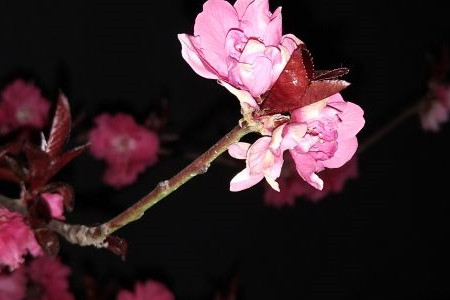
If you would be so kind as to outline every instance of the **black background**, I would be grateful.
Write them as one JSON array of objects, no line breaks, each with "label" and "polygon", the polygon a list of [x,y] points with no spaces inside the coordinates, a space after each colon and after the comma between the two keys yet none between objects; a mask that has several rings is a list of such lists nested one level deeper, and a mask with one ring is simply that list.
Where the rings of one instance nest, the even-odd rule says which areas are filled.
[{"label": "black background", "polygon": [[[348,182],[344,193],[330,196],[318,204],[299,198],[295,207],[279,209],[263,206],[263,185],[238,193],[228,192],[229,181],[240,169],[214,163],[207,174],[194,179],[153,208],[139,221],[117,232],[130,242],[129,254],[125,262],[105,251],[63,244],[62,259],[73,268],[72,285],[79,298],[83,299],[82,275],[92,275],[101,286],[131,287],[136,280],[157,279],[168,285],[179,299],[211,299],[216,289],[226,288],[232,277],[239,274],[239,299],[450,299],[449,257],[450,209],[448,191],[449,167],[448,124],[437,134],[423,133],[417,118],[411,118],[359,157],[359,179]],[[19,76],[34,80],[48,98],[54,100],[59,87],[69,96],[75,115],[85,112],[87,119],[73,134],[79,137],[91,124],[89,120],[102,111],[126,111],[134,114],[140,122],[162,97],[169,100],[171,118],[167,129],[180,135],[180,141],[167,145],[176,155],[162,158],[156,166],[147,170],[132,187],[116,191],[101,184],[103,164],[84,154],[59,177],[74,184],[77,194],[76,211],[68,216],[69,221],[89,224],[107,220],[149,191],[159,181],[167,178],[190,162],[180,154],[204,151],[237,123],[239,116],[238,102],[214,81],[198,77],[182,59],[176,33],[192,33],[195,16],[201,9],[203,1],[174,0],[158,1],[117,0],[99,1],[0,1],[0,87]],[[353,84],[343,93],[345,98],[363,106],[367,124],[359,136],[362,141],[426,93],[428,73],[426,55],[439,52],[440,47],[449,41],[450,25],[444,1],[325,1],[273,0],[270,7],[283,6],[283,33],[294,33],[307,44],[313,55],[317,69],[347,66],[352,72],[345,78]]]}]

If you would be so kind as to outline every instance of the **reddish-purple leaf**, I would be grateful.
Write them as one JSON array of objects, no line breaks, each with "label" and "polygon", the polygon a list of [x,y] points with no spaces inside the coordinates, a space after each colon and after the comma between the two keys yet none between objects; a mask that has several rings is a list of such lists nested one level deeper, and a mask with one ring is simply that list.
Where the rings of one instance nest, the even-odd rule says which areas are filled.
[{"label": "reddish-purple leaf", "polygon": [[45,151],[51,157],[58,155],[61,151],[69,136],[71,128],[71,120],[70,107],[67,98],[61,91],[58,98],[57,105],[51,128],[50,133]]},{"label": "reddish-purple leaf", "polygon": [[261,109],[265,112],[262,114],[274,114],[288,111],[308,104],[302,103],[302,97],[306,90],[306,89],[310,82],[306,69],[303,63],[302,51],[299,49],[294,51],[290,59],[272,88],[262,97],[263,101],[261,104]]},{"label": "reddish-purple leaf", "polygon": [[60,246],[58,237],[55,233],[50,230],[46,228],[37,228],[39,229],[34,229],[34,233],[36,240],[46,255],[54,257],[59,253]]},{"label": "reddish-purple leaf", "polygon": [[126,240],[123,239],[116,236],[111,235],[106,238],[107,245],[108,243],[107,249],[114,253],[115,254],[121,256],[122,260],[125,260],[128,249],[128,245],[126,241]]},{"label": "reddish-purple leaf", "polygon": [[343,89],[348,86],[347,82],[340,80],[333,80],[348,73],[348,69],[342,68],[326,71],[314,71],[312,57],[307,49],[300,47],[294,51],[284,69],[271,89],[261,97],[262,100],[260,104],[261,110],[260,115],[268,115],[289,112],[321,100],[334,94],[339,92]]},{"label": "reddish-purple leaf", "polygon": [[0,180],[8,181],[11,182],[18,183],[21,181],[20,178],[18,178],[14,172],[7,168],[4,168],[0,167]]},{"label": "reddish-purple leaf", "polygon": [[307,103],[313,103],[319,100],[324,99],[341,91],[347,87],[349,83],[343,80],[324,80],[322,81],[315,81],[311,82],[303,96],[303,101]]},{"label": "reddish-purple leaf", "polygon": [[47,171],[50,165],[50,158],[47,153],[44,152],[39,148],[29,143],[25,144],[25,153],[28,161],[31,190],[34,190],[42,186],[46,183],[45,177],[47,176]]},{"label": "reddish-purple leaf", "polygon": [[341,77],[345,75],[349,72],[349,69],[347,68],[336,68],[338,69],[328,70],[320,70],[314,71],[314,79],[315,81],[320,80],[327,80],[336,79]]}]

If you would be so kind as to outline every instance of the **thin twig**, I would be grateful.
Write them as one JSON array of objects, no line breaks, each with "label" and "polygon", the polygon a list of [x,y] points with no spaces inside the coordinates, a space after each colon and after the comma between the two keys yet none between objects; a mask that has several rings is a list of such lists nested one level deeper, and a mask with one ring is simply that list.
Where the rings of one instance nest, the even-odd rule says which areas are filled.
[{"label": "thin twig", "polygon": [[106,238],[112,233],[128,224],[141,218],[146,211],[161,200],[173,192],[185,183],[197,175],[205,173],[208,169],[211,163],[223,153],[232,144],[239,141],[242,137],[251,132],[259,131],[261,125],[257,125],[249,126],[245,124],[241,126],[237,126],[227,134],[214,145],[177,174],[168,180],[162,181],[152,191],[126,210],[110,220],[98,226],[89,227],[82,225],[73,225],[54,220],[49,223],[50,228],[66,238],[69,242],[85,246],[90,245],[98,247],[107,247]]}]

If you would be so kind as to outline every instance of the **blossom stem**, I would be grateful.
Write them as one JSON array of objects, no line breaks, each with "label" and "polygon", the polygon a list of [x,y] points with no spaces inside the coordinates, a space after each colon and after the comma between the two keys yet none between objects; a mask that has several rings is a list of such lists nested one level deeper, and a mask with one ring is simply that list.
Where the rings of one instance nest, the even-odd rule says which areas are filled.
[{"label": "blossom stem", "polygon": [[410,117],[418,114],[423,107],[424,103],[423,98],[409,107],[400,114],[393,119],[366,139],[359,145],[357,153],[360,154],[366,151],[377,142],[381,139],[392,130],[401,124]]},{"label": "blossom stem", "polygon": [[98,226],[90,227],[82,225],[71,225],[54,220],[50,223],[50,227],[66,238],[70,242],[84,246],[89,245],[100,247],[108,247],[106,239],[109,235],[128,224],[141,218],[146,211],[161,200],[176,190],[185,183],[197,175],[205,173],[208,169],[211,163],[223,153],[232,144],[239,141],[242,137],[252,132],[256,132],[260,130],[260,124],[256,124],[248,125],[246,122],[234,128],[209,149],[173,177],[167,180],[161,182],[149,193],[133,205],[112,219]]}]

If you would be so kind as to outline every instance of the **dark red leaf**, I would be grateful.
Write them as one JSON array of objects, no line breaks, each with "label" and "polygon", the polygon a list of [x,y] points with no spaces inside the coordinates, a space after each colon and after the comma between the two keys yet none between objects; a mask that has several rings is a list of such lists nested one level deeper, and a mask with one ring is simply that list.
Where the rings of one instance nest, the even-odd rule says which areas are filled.
[{"label": "dark red leaf", "polygon": [[51,128],[50,133],[45,151],[49,156],[53,157],[61,153],[62,148],[66,142],[69,136],[71,128],[71,120],[70,107],[67,99],[65,95],[60,92],[58,99],[57,105]]},{"label": "dark red leaf", "polygon": [[0,179],[9,180],[7,181],[15,182],[19,183],[26,180],[27,175],[27,171],[18,161],[6,154],[6,149],[0,153]]},{"label": "dark red leaf", "polygon": [[21,180],[13,171],[8,168],[6,168],[0,167],[0,180],[2,180],[16,183],[20,183],[21,181]]},{"label": "dark red leaf", "polygon": [[44,185],[46,182],[47,171],[51,163],[49,155],[41,150],[41,149],[29,143],[25,144],[25,152],[28,162],[29,168],[29,172],[31,189],[34,190]]},{"label": "dark red leaf", "polygon": [[273,114],[285,112],[306,105],[302,103],[302,97],[306,90],[306,89],[310,82],[307,71],[303,63],[303,59],[301,50],[294,51],[290,59],[272,88],[262,97],[263,101],[261,104],[261,109],[265,112],[262,114]]},{"label": "dark red leaf", "polygon": [[59,156],[52,159],[51,164],[47,170],[47,173],[44,178],[45,178],[45,183],[51,178],[57,174],[60,170],[70,162],[81,154],[86,150],[88,145],[86,143],[85,145],[79,146],[69,151],[64,153]]},{"label": "dark red leaf", "polygon": [[341,77],[345,75],[349,72],[349,69],[347,68],[336,68],[338,69],[328,70],[320,70],[314,71],[314,79],[315,81],[320,80],[327,80],[336,79]]},{"label": "dark red leaf", "polygon": [[121,256],[122,260],[125,260],[128,249],[128,245],[126,241],[126,240],[123,239],[116,236],[111,235],[106,238],[106,242],[108,243],[107,249],[114,253],[115,254]]},{"label": "dark red leaf", "polygon": [[312,57],[307,49],[300,47],[294,51],[284,69],[271,89],[261,97],[262,100],[260,104],[261,111],[260,115],[269,115],[287,112],[306,106],[339,92],[343,89],[348,86],[347,82],[340,80],[333,80],[348,73],[348,69],[342,68],[326,71],[314,71]]},{"label": "dark red leaf", "polygon": [[349,85],[349,83],[343,80],[324,80],[322,81],[313,81],[308,87],[303,97],[303,101],[306,103],[313,103],[319,100],[324,99],[341,91]]},{"label": "dark red leaf", "polygon": [[36,240],[46,255],[54,257],[58,254],[60,248],[59,241],[59,240],[56,234],[50,230],[46,228],[39,228],[34,230],[34,233]]}]

